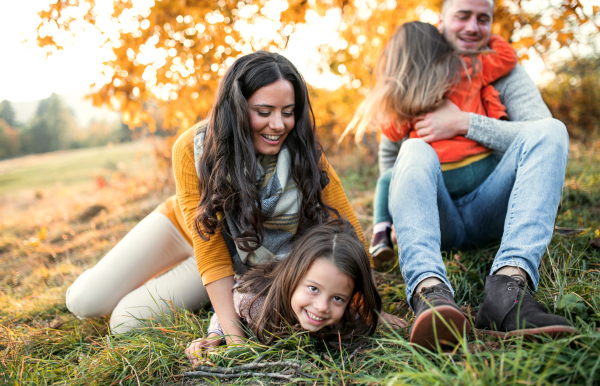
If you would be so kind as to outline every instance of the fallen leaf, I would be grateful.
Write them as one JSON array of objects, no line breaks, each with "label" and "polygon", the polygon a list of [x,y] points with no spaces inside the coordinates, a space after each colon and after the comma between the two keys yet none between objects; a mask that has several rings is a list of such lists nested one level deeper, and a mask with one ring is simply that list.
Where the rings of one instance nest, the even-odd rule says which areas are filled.
[{"label": "fallen leaf", "polygon": [[44,241],[47,236],[47,228],[44,226],[43,225],[40,229],[40,231],[38,233],[38,237],[40,241]]},{"label": "fallen leaf", "polygon": [[55,321],[51,321],[48,325],[49,328],[53,329],[57,329],[61,327],[64,323],[62,321],[58,320],[53,320]]}]

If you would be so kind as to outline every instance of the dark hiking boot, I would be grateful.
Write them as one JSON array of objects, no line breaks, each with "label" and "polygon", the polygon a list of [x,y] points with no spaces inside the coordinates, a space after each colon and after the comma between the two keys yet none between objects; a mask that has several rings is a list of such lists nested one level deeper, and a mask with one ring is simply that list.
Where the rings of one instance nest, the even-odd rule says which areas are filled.
[{"label": "dark hiking boot", "polygon": [[470,332],[471,326],[467,319],[463,314],[453,299],[452,293],[446,284],[442,283],[431,287],[424,287],[421,292],[413,296],[413,304],[416,315],[415,320],[409,331],[411,344],[415,344],[425,348],[435,350],[437,343],[441,346],[455,345],[463,335]]},{"label": "dark hiking boot", "polygon": [[563,317],[548,313],[543,305],[534,300],[527,287],[526,278],[521,275],[508,276],[504,275],[493,275],[487,277],[485,287],[484,300],[476,318],[476,328],[478,332],[503,338],[513,336],[528,336],[545,335],[553,337],[575,334],[577,330]]},{"label": "dark hiking boot", "polygon": [[379,270],[384,263],[394,259],[394,253],[393,244],[391,240],[391,228],[387,227],[385,231],[382,231],[374,234],[371,241],[371,246],[369,250],[373,259],[374,264],[376,270]]}]

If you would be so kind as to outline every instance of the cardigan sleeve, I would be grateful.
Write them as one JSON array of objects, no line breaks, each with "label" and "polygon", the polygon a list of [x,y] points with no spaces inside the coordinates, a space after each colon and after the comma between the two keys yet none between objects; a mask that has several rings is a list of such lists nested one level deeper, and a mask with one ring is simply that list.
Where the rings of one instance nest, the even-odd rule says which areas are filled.
[{"label": "cardigan sleeve", "polygon": [[336,209],[340,215],[351,223],[364,247],[365,251],[369,257],[372,267],[375,267],[369,251],[369,246],[365,238],[357,217],[346,195],[340,179],[325,157],[324,155],[322,159],[325,166],[330,181],[323,191],[323,201],[330,206]]},{"label": "cardigan sleeve", "polygon": [[177,200],[184,218],[185,226],[191,231],[194,254],[199,272],[205,285],[228,276],[234,275],[233,267],[230,253],[220,230],[216,230],[215,234],[210,236],[209,240],[202,240],[194,228],[195,216],[200,199],[199,182],[194,162],[193,145],[194,126],[181,135],[173,147],[173,167],[175,176]]}]

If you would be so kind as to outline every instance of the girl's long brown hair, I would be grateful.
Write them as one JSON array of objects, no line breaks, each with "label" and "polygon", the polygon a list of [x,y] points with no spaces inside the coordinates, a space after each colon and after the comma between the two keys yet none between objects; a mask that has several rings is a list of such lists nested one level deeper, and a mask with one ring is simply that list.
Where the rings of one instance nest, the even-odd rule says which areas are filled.
[{"label": "girl's long brown hair", "polygon": [[295,100],[294,115],[296,124],[285,140],[292,159],[290,174],[296,184],[301,200],[298,234],[314,225],[326,222],[331,214],[340,214],[322,200],[322,192],[329,180],[322,158],[323,151],[317,140],[314,117],[304,79],[290,61],[281,55],[264,51],[257,51],[237,59],[227,71],[218,86],[213,107],[206,123],[208,127],[203,152],[198,163],[200,200],[196,212],[194,226],[196,231],[204,241],[219,228],[224,231],[225,218],[231,218],[238,226],[241,232],[234,240],[240,249],[250,253],[262,246],[264,234],[259,190],[255,183],[257,164],[255,151],[251,136],[250,118],[247,100],[256,91],[281,79],[287,80],[293,85]]},{"label": "girl's long brown hair", "polygon": [[360,139],[367,127],[384,117],[402,123],[434,110],[442,103],[444,96],[459,82],[463,70],[470,74],[461,55],[469,55],[472,59],[470,63],[472,73],[478,70],[479,63],[476,59],[477,52],[456,51],[445,39],[435,26],[427,23],[414,21],[401,24],[387,44],[377,63],[375,71],[377,82],[367,98],[362,102],[343,135],[355,129],[357,139]]},{"label": "girl's long brown hair", "polygon": [[[382,304],[377,288],[372,278],[369,258],[352,225],[347,221],[338,219],[313,228],[297,241],[289,257],[284,260],[253,268],[244,275],[238,291],[256,295],[252,302],[242,305],[242,313],[247,312],[251,318],[250,328],[261,341],[269,343],[276,337],[283,337],[291,331],[302,331],[291,305],[292,295],[312,264],[317,259],[324,259],[332,263],[343,273],[354,281],[354,291],[342,318],[336,325],[323,328],[311,335],[327,340],[338,339],[338,332],[341,339],[348,340],[354,337],[372,334],[376,329]],[[260,297],[264,297],[264,303],[256,314],[251,314],[253,302]]]}]

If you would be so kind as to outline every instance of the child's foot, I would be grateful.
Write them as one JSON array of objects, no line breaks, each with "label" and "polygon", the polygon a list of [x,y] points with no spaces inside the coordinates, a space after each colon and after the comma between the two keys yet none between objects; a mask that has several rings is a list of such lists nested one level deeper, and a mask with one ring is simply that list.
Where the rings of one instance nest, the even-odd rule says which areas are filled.
[{"label": "child's foot", "polygon": [[393,245],[391,239],[391,229],[392,228],[388,227],[384,230],[376,233],[372,236],[371,246],[369,250],[373,259],[376,270],[380,269],[383,264],[384,263],[393,259],[394,255]]}]

